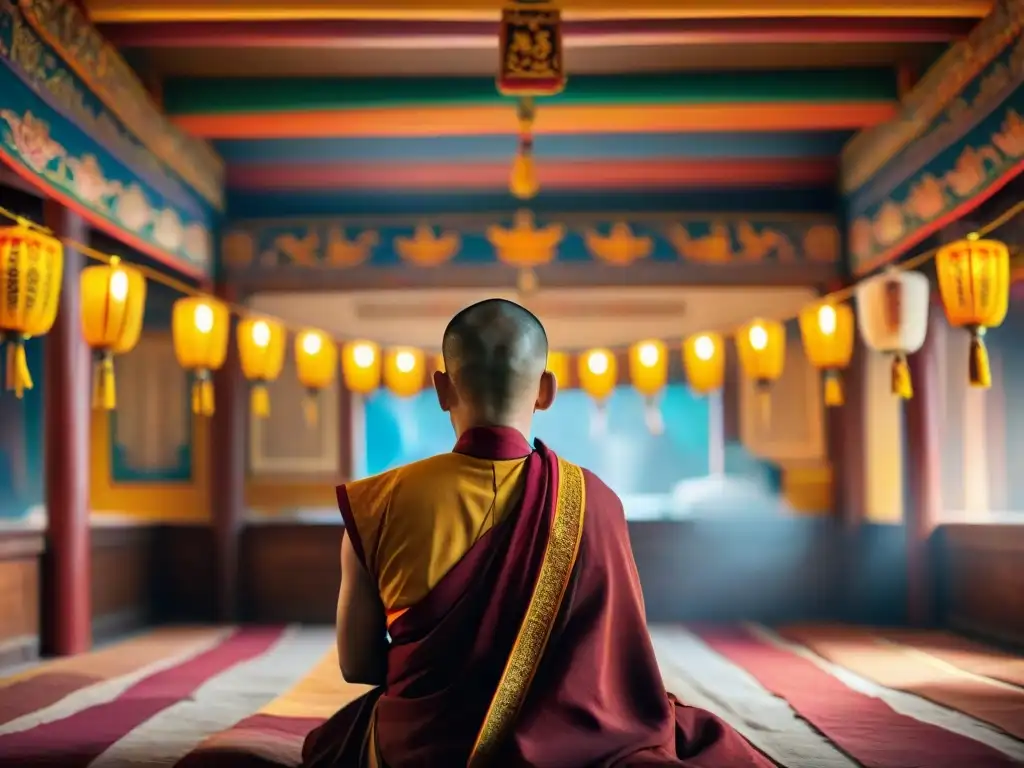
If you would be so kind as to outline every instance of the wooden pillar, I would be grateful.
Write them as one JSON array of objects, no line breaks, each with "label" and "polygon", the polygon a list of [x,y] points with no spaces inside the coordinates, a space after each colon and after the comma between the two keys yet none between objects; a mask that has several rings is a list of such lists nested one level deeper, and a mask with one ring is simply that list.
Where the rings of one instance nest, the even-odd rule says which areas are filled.
[{"label": "wooden pillar", "polygon": [[906,540],[908,619],[914,625],[927,625],[933,621],[935,598],[930,552],[930,536],[940,518],[942,509],[941,477],[942,467],[940,436],[942,413],[939,350],[945,343],[946,324],[939,307],[933,305],[925,344],[919,352],[908,357],[915,396],[904,405],[905,423],[905,480],[908,502],[904,509]]},{"label": "wooden pillar", "polygon": [[[211,505],[216,561],[216,609],[218,621],[231,622],[238,620],[239,596],[239,543],[245,516],[245,496],[247,412],[246,386],[242,375],[234,326],[230,335],[227,357],[224,366],[214,374],[215,400],[215,413],[210,422],[210,462]],[[215,291],[221,299],[231,302],[237,300],[230,289],[222,285]]]},{"label": "wooden pillar", "polygon": [[[90,352],[81,333],[80,275],[85,257],[65,244],[60,304],[55,323],[45,342],[44,419],[44,472],[48,538],[44,577],[47,601],[44,653],[63,656],[87,651],[91,646],[91,580],[89,506]],[[57,236],[85,244],[88,239],[88,227],[79,215],[48,199],[44,206],[44,223]]]}]

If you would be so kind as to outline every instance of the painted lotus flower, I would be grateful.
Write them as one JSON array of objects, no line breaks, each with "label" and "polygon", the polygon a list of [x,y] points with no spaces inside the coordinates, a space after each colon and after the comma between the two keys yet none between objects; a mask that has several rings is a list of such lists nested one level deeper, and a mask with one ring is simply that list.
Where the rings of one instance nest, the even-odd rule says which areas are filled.
[{"label": "painted lotus flower", "polygon": [[163,209],[157,216],[154,226],[153,236],[157,244],[169,251],[175,252],[182,247],[184,233],[181,220],[176,211],[172,209]]},{"label": "painted lotus flower", "polygon": [[72,173],[72,178],[75,191],[80,199],[95,206],[100,206],[105,198],[118,194],[123,189],[119,182],[106,179],[96,157],[90,153],[78,158],[68,158],[67,164]]},{"label": "painted lotus flower", "polygon": [[905,221],[903,212],[896,204],[890,201],[884,204],[879,211],[874,223],[874,237],[883,246],[891,245],[899,240],[905,234]]},{"label": "painted lotus flower", "polygon": [[200,264],[208,264],[210,256],[210,239],[209,234],[203,226],[197,223],[193,223],[185,227],[183,240],[184,242],[184,250],[187,256],[194,261]]},{"label": "painted lotus flower", "polygon": [[944,183],[931,174],[926,174],[921,179],[919,183],[915,185],[908,196],[905,206],[915,217],[928,222],[937,216],[944,210],[946,203]]},{"label": "painted lotus flower", "polygon": [[135,184],[131,184],[118,196],[115,207],[115,211],[118,218],[125,227],[134,232],[138,232],[149,223],[152,213],[144,194],[139,186]]},{"label": "painted lotus flower", "polygon": [[994,134],[992,138],[993,142],[1000,151],[1008,157],[1015,159],[1024,155],[1024,120],[1015,110],[1010,110],[1007,115],[1000,131]]},{"label": "painted lotus flower", "polygon": [[1,110],[0,115],[10,126],[12,145],[26,165],[36,172],[42,172],[53,160],[66,154],[65,148],[50,137],[48,124],[27,111],[23,116],[19,116],[9,110]]}]

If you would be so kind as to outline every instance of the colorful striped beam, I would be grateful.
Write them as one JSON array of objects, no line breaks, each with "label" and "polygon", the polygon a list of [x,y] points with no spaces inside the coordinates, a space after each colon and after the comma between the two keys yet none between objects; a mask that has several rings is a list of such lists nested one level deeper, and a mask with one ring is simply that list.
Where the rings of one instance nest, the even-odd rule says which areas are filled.
[{"label": "colorful striped beam", "polygon": [[[675,133],[747,130],[752,131],[833,131],[858,130],[879,124],[897,116],[897,104],[892,101],[813,103],[796,101],[791,103],[600,107],[546,106],[539,110],[535,126],[535,135],[587,135],[614,132],[625,134],[656,132]],[[333,138],[414,137],[505,135],[515,130],[515,113],[511,106],[467,108],[400,108],[384,109],[177,115],[172,120],[186,132],[209,139]]]},{"label": "colorful striped beam", "polygon": [[[618,161],[597,160],[539,163],[537,169],[541,187],[550,190],[569,190],[599,187],[604,190],[711,188],[748,188],[770,186],[831,186],[837,181],[838,160],[764,159],[677,160],[661,159]],[[298,190],[499,190],[507,188],[511,162],[507,161],[494,163],[401,163],[397,164],[341,163],[308,165],[272,164],[229,166],[228,187],[252,191],[271,190],[287,191]]]},{"label": "colorful striped beam", "polygon": [[[534,145],[534,156],[539,162],[591,160],[621,161],[658,159],[683,160],[708,160],[819,159],[835,157],[852,132],[836,132],[633,134],[596,134],[585,136],[560,135],[548,136]],[[370,164],[432,162],[470,163],[508,162],[516,147],[517,136],[509,134],[498,136],[470,136],[457,138],[361,139],[257,140],[218,141],[214,147],[227,163],[242,166],[365,163]]]},{"label": "colorful striped beam", "polygon": [[[388,78],[170,78],[163,85],[163,106],[168,114],[182,116],[260,113],[298,113],[343,110],[414,107],[422,111],[441,108],[500,107],[507,110],[513,101],[497,92],[493,76],[486,77]],[[840,70],[661,73],[655,74],[570,77],[568,87],[561,94],[541,100],[539,114],[556,107],[659,106],[702,106],[814,104],[861,103],[896,103],[898,95],[896,73],[890,68]],[[741,126],[727,130],[747,130]]]},{"label": "colorful striped beam", "polygon": [[[219,21],[107,24],[100,29],[108,41],[121,48],[173,48],[214,46],[218,48],[395,48],[434,49],[455,46],[463,48],[494,48],[498,29],[493,22],[460,22],[382,21],[344,20]],[[701,45],[866,43],[949,43],[965,37],[975,23],[972,19],[948,18],[909,19],[905,18],[788,18],[757,19],[730,18],[726,19],[611,20],[569,21],[564,25],[564,39],[567,49],[613,45]]]},{"label": "colorful striped beam", "polygon": [[[220,0],[214,4],[207,0],[85,0],[90,16],[95,23],[118,22],[221,21],[308,19],[493,20],[498,18],[500,4],[490,0],[348,0],[342,4],[334,0],[298,0],[284,4],[276,0]],[[639,0],[627,6],[619,0],[561,0],[560,5],[567,19],[620,19],[624,18],[685,19],[718,18],[818,17],[823,16],[850,17],[981,18],[991,11],[993,0],[707,0]]]}]

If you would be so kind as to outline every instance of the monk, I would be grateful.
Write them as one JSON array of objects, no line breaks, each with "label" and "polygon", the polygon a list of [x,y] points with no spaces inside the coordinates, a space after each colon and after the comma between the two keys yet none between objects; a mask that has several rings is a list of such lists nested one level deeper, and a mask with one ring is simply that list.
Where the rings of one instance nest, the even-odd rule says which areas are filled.
[{"label": "monk", "polygon": [[345,680],[377,686],[306,736],[303,764],[311,768],[354,766],[388,768],[507,766],[575,768],[606,766],[691,766],[695,768],[747,768],[773,765],[734,730],[707,712],[683,705],[666,693],[645,622],[644,605],[620,499],[595,475],[558,457],[539,441],[528,443],[533,413],[551,407],[558,384],[546,367],[548,342],[539,319],[512,301],[493,299],[469,306],[454,317],[442,337],[445,371],[432,375],[440,407],[450,415],[457,438],[453,451],[338,487],[338,500],[346,528],[341,548],[342,575],[337,614],[337,647]]}]

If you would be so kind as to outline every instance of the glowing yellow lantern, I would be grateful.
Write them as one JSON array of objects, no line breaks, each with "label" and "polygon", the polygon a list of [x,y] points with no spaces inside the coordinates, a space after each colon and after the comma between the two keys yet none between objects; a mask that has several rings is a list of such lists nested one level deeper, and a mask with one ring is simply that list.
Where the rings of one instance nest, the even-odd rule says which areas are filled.
[{"label": "glowing yellow lantern", "polygon": [[116,406],[116,390],[113,356],[130,352],[137,344],[142,331],[146,294],[146,282],[141,270],[122,264],[119,258],[113,257],[108,264],[84,268],[80,274],[81,306],[81,318],[84,340],[98,355],[93,374],[93,409],[113,410]]},{"label": "glowing yellow lantern", "polygon": [[381,380],[381,356],[379,347],[375,343],[367,341],[352,341],[344,344],[342,348],[341,368],[344,381],[347,388],[354,393],[364,395],[372,393],[379,388]]},{"label": "glowing yellow lantern", "polygon": [[241,366],[244,376],[251,382],[250,399],[250,407],[252,414],[258,418],[267,418],[270,413],[270,399],[267,384],[277,379],[283,367],[285,352],[286,333],[281,324],[269,318],[251,317],[243,320],[238,324],[237,335]]},{"label": "glowing yellow lantern", "polygon": [[983,338],[987,329],[1001,325],[1008,311],[1010,288],[1010,262],[1008,248],[1004,243],[992,240],[981,240],[975,235],[941,248],[936,255],[936,270],[942,302],[950,325],[967,329],[970,334],[969,381],[973,387],[986,388],[991,387],[991,373],[988,355]]},{"label": "glowing yellow lantern", "polygon": [[20,220],[13,226],[0,228],[0,341],[6,342],[6,389],[21,398],[25,390],[33,387],[24,347],[26,340],[49,332],[55,320],[59,301],[63,270],[63,245],[56,238],[33,229],[27,221]]},{"label": "glowing yellow lantern", "polygon": [[405,347],[388,350],[385,356],[383,377],[386,386],[394,394],[399,397],[410,397],[419,393],[423,389],[425,360],[423,352],[417,349]]},{"label": "glowing yellow lantern", "polygon": [[783,324],[777,321],[755,319],[745,325],[739,330],[736,340],[739,356],[740,366],[745,376],[753,381],[757,392],[762,421],[767,421],[770,413],[770,386],[783,374],[786,350],[786,333]]},{"label": "glowing yellow lantern", "polygon": [[824,399],[826,406],[832,407],[844,404],[840,371],[848,366],[852,356],[854,341],[854,321],[852,309],[845,303],[835,304],[827,300],[821,303],[810,305],[802,310],[799,317],[799,323],[804,346],[809,361],[824,374]]},{"label": "glowing yellow lantern", "polygon": [[566,353],[554,351],[549,351],[547,357],[546,370],[553,374],[560,389],[568,389],[570,386],[569,373],[569,357]]},{"label": "glowing yellow lantern", "polygon": [[194,415],[211,416],[214,412],[214,399],[212,373],[222,366],[226,358],[230,326],[230,315],[228,307],[223,303],[210,297],[189,297],[175,301],[172,312],[172,333],[176,357],[180,365],[193,374],[192,407]]},{"label": "glowing yellow lantern", "polygon": [[304,402],[304,413],[307,423],[311,426],[316,424],[318,417],[318,401],[320,392],[330,386],[335,380],[338,361],[337,347],[327,335],[317,330],[305,330],[296,335],[294,350],[297,378],[307,391],[307,396]]},{"label": "glowing yellow lantern", "polygon": [[603,433],[607,425],[607,419],[605,405],[608,398],[613,392],[618,382],[617,361],[614,353],[606,349],[591,349],[578,358],[578,379],[580,388],[593,398],[596,407],[591,425],[595,435]]},{"label": "glowing yellow lantern", "polygon": [[725,369],[725,352],[723,338],[718,333],[702,333],[687,338],[683,345],[683,363],[689,385],[692,391],[700,395],[706,395],[721,389],[724,385]]},{"label": "glowing yellow lantern", "polygon": [[906,357],[923,347],[927,333],[930,296],[930,285],[927,277],[919,273],[889,269],[882,273],[858,283],[856,290],[857,320],[861,335],[869,348],[893,356],[891,385],[892,393],[906,400],[913,396],[912,383]]},{"label": "glowing yellow lantern", "polygon": [[660,434],[665,430],[657,398],[667,384],[668,378],[668,358],[665,344],[658,340],[649,340],[633,344],[629,352],[629,368],[631,381],[635,389],[645,398],[645,420],[649,431],[653,434]]}]

